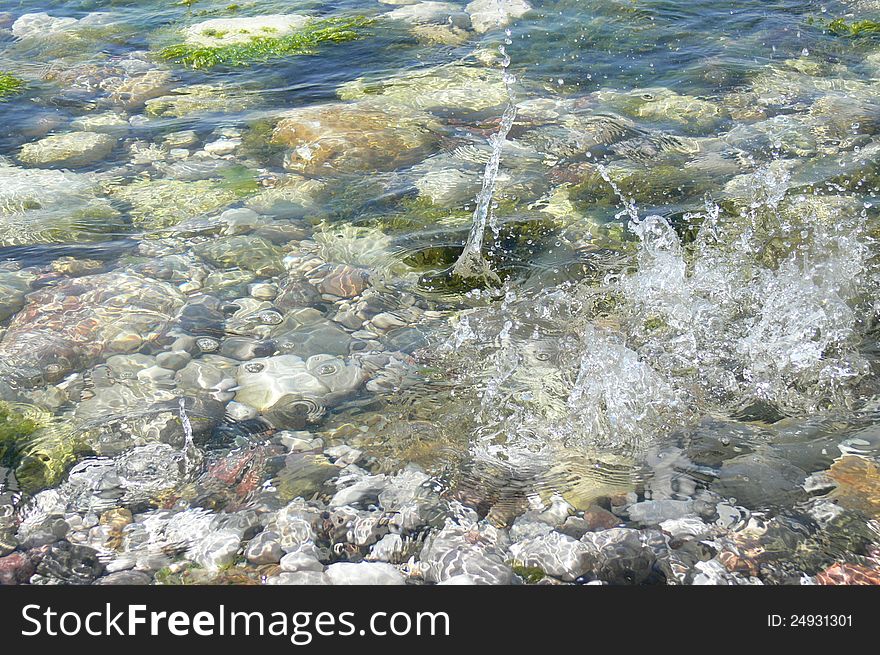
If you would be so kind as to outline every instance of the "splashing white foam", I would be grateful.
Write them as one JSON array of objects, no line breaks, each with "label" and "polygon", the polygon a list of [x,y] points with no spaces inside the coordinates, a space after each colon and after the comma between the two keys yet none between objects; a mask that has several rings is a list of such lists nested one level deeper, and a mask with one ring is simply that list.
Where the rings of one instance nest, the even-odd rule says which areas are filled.
[{"label": "splashing white foam", "polygon": [[856,384],[868,374],[868,363],[859,348],[874,312],[880,277],[870,254],[864,211],[832,214],[815,209],[828,200],[792,195],[784,168],[772,164],[752,176],[749,196],[739,212],[725,211],[708,199],[702,212],[687,217],[701,225],[694,241],[684,244],[669,220],[658,215],[641,218],[635,205],[621,198],[629,225],[639,244],[635,257],[602,282],[563,285],[551,291],[509,293],[503,303],[471,311],[450,338],[446,352],[462,373],[463,388],[480,388],[473,451],[475,457],[509,464],[532,463],[561,446],[633,454],[706,416],[801,416],[857,402]]}]

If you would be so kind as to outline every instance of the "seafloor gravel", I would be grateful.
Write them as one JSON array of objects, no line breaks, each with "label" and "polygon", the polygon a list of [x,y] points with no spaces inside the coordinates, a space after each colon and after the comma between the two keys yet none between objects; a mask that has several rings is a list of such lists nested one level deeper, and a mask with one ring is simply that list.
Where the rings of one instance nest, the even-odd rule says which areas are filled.
[{"label": "seafloor gravel", "polygon": [[[880,584],[880,459],[877,344],[880,49],[868,22],[880,13],[870,2],[831,3],[827,15],[798,3],[750,4],[710,25],[669,12],[668,3],[370,0],[295,3],[115,3],[104,12],[85,2],[42,3],[33,0],[0,16],[0,584]],[[473,224],[483,218],[485,277],[469,278],[453,267]]]}]

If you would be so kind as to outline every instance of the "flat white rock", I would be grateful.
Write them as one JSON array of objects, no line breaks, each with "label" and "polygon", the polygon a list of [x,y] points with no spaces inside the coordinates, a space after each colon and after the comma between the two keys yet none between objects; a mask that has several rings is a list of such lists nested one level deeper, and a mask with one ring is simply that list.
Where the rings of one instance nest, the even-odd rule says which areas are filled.
[{"label": "flat white rock", "polygon": [[369,562],[353,563],[340,562],[330,565],[326,570],[326,574],[334,585],[401,585],[405,584],[405,578],[393,565],[385,563],[373,563]]},{"label": "flat white rock", "polygon": [[291,33],[303,27],[311,19],[307,16],[293,14],[289,15],[268,15],[252,17],[226,18],[212,19],[198,23],[187,28],[184,32],[185,42],[190,45],[217,47],[248,42],[257,37],[280,37]]}]

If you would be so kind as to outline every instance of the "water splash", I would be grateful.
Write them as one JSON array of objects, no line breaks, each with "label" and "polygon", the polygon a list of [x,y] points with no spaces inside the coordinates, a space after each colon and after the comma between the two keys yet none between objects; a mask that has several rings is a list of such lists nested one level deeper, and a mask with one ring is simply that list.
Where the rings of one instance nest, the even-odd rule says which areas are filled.
[{"label": "water splash", "polygon": [[198,464],[198,451],[194,443],[192,424],[186,411],[185,400],[182,396],[179,400],[179,414],[184,433],[185,439],[183,451],[183,457],[185,473],[189,474],[194,471]]},{"label": "water splash", "polygon": [[571,428],[577,425],[578,445],[619,446],[623,444],[643,444],[645,431],[647,426],[659,431],[672,420],[679,420],[685,413],[681,399],[669,382],[649,365],[640,359],[636,352],[590,329],[585,336],[590,345],[580,359],[577,376],[567,402],[570,414],[566,421]]},{"label": "water splash", "polygon": [[[625,479],[651,450],[674,435],[687,433],[709,418],[772,422],[854,407],[871,400],[870,389],[860,393],[858,384],[869,377],[869,356],[860,349],[868,334],[880,281],[863,210],[826,212],[836,199],[801,195],[790,189],[790,177],[773,162],[742,181],[747,194],[723,207],[707,198],[701,211],[687,214],[688,224],[700,226],[692,240],[684,243],[673,222],[661,215],[640,216],[637,205],[620,193],[621,213],[639,246],[605,277],[536,290],[506,288],[504,300],[463,314],[440,352],[447,370],[457,371],[462,402],[472,402],[474,423],[468,426],[472,470],[491,476],[518,474],[566,489],[583,459],[597,457],[602,471],[615,471]],[[608,482],[599,472],[598,487]]]},{"label": "water splash", "polygon": [[605,165],[599,162],[596,167],[601,177],[611,188],[622,204],[623,210],[617,216],[618,219],[625,215],[628,216],[633,223],[638,223],[640,219],[637,206],[634,201],[623,193],[611,176],[609,171]]},{"label": "water splash", "polygon": [[502,116],[498,131],[488,139],[492,149],[484,170],[481,189],[476,198],[476,206],[472,220],[472,227],[464,249],[453,267],[453,274],[463,278],[479,278],[491,283],[500,283],[500,279],[483,256],[482,248],[486,230],[489,226],[497,233],[498,227],[492,215],[492,206],[502,153],[507,137],[516,119],[517,111],[514,85],[517,79],[509,70],[511,60],[505,48],[512,43],[510,30],[508,29],[503,43],[499,48],[502,58],[503,80],[506,86],[509,102]]},{"label": "water splash", "polygon": [[864,212],[836,215],[833,221],[825,221],[809,204],[823,201],[785,194],[781,177],[762,189],[771,177],[765,169],[755,174],[755,188],[761,199],[734,217],[708,204],[699,235],[686,252],[672,225],[663,217],[650,217],[634,228],[641,242],[637,271],[621,278],[622,318],[629,343],[656,369],[690,392],[695,404],[732,414],[757,404],[774,408],[770,414],[795,415],[851,402],[852,386],[867,374],[867,362],[857,349],[868,327],[860,317],[871,316],[870,298],[876,294],[878,278],[866,241]]}]

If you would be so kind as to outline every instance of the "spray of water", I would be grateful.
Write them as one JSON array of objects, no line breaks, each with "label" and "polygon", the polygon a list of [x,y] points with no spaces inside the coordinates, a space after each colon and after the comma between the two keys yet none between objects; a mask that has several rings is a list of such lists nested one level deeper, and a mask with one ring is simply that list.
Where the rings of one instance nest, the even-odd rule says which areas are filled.
[{"label": "spray of water", "polygon": [[461,372],[462,388],[476,388],[472,458],[488,467],[533,470],[543,461],[547,467],[573,452],[613,454],[635,461],[671,434],[689,431],[708,417],[750,421],[809,416],[869,402],[873,391],[858,386],[869,377],[870,361],[861,347],[870,328],[880,281],[876,260],[872,259],[866,212],[851,205],[829,217],[823,208],[836,199],[798,194],[790,189],[788,176],[772,163],[747,179],[750,194],[736,210],[724,209],[710,199],[688,219],[701,227],[693,241],[684,244],[669,219],[661,216],[640,217],[636,206],[615,188],[607,170],[603,174],[621,198],[621,213],[639,244],[634,256],[604,279],[563,284],[553,289],[509,291],[502,303],[473,310],[461,318],[450,337],[445,357]]},{"label": "spray of water", "polygon": [[482,247],[487,227],[492,227],[497,233],[497,227],[492,216],[492,206],[496,183],[504,145],[516,118],[517,112],[514,86],[516,79],[509,69],[511,61],[506,49],[512,42],[509,28],[505,33],[504,43],[499,47],[502,58],[503,79],[507,90],[509,102],[502,116],[499,130],[488,139],[492,150],[484,171],[481,190],[476,198],[476,206],[472,220],[472,226],[464,249],[453,268],[453,273],[463,278],[479,278],[491,283],[499,283],[500,280],[482,254]]},{"label": "spray of water", "polygon": [[186,411],[184,398],[179,398],[179,415],[184,432],[185,439],[183,451],[183,456],[185,472],[188,474],[194,470],[198,463],[198,452],[193,439],[193,432],[191,422]]},{"label": "spray of water", "polygon": [[606,166],[601,163],[597,163],[596,167],[601,177],[611,188],[620,201],[623,208],[621,212],[617,214],[617,219],[627,215],[634,224],[638,224],[640,220],[638,210],[634,201],[623,193],[611,176]]}]

